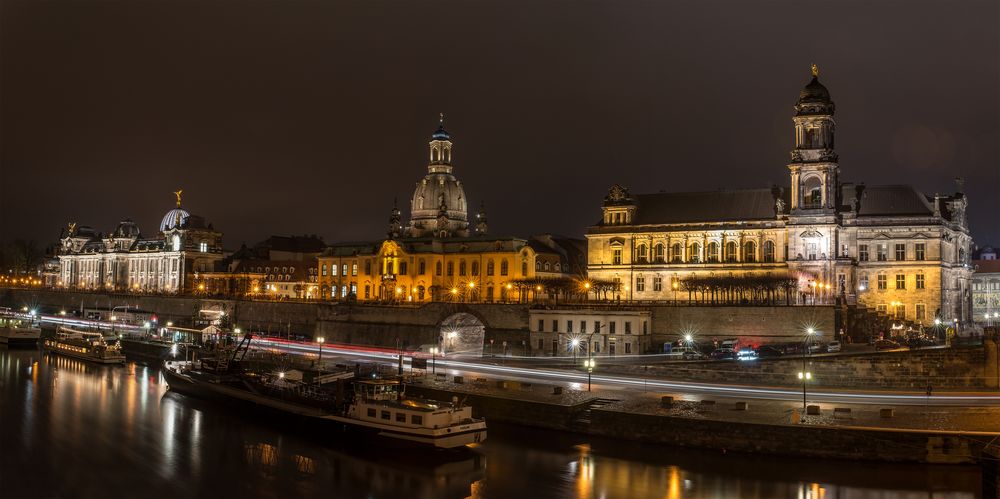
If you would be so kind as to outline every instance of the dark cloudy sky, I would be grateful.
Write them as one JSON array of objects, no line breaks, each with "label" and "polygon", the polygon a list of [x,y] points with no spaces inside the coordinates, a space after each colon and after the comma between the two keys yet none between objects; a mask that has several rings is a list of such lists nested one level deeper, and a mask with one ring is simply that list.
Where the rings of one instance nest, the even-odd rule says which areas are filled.
[{"label": "dark cloudy sky", "polygon": [[995,0],[804,1],[693,0],[521,1],[316,1],[0,0],[0,238],[27,237],[53,243],[66,222],[74,221],[106,231],[128,216],[149,234],[173,203],[172,190],[185,189],[185,207],[215,223],[230,248],[274,234],[318,233],[330,241],[381,237],[395,195],[406,212],[414,184],[426,171],[426,145],[440,111],[455,141],[455,173],[464,183],[471,207],[486,202],[493,232],[521,235],[544,232],[580,235],[598,216],[601,201],[611,183],[621,182],[636,192],[754,187],[786,184],[792,107],[814,61],[837,104],[837,142],[843,181],[913,184],[927,193],[954,191],[953,177],[966,177],[975,241],[1000,244],[1000,3]]}]

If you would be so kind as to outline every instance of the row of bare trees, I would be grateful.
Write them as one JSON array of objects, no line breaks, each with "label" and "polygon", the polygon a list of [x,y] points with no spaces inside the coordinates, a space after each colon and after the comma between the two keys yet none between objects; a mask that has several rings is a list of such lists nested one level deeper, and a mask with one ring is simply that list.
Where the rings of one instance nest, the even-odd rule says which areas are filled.
[{"label": "row of bare trees", "polygon": [[796,278],[786,275],[762,275],[758,276],[716,276],[690,277],[681,280],[681,287],[688,292],[688,300],[693,303],[698,302],[706,304],[745,304],[776,305],[780,304],[791,305],[794,301],[798,283]]}]

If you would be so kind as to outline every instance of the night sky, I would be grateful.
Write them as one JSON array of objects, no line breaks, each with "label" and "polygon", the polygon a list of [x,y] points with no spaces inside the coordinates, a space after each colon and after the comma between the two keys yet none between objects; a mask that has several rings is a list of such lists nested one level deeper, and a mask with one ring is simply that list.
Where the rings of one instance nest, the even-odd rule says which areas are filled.
[{"label": "night sky", "polygon": [[882,1],[474,1],[26,1],[0,1],[0,239],[29,238],[52,244],[69,220],[109,232],[121,218],[133,218],[149,236],[175,200],[170,192],[183,187],[185,208],[212,221],[230,250],[273,234],[320,234],[329,242],[383,237],[394,196],[407,214],[414,185],[426,172],[427,144],[441,111],[455,143],[454,168],[470,199],[470,211],[485,201],[493,233],[524,236],[545,232],[580,236],[596,218],[609,185],[619,182],[637,192],[753,188],[787,184],[793,106],[814,61],[837,106],[837,143],[843,182],[911,183],[927,193],[955,191],[954,176],[965,177],[975,242],[1000,245],[1000,7],[998,0]]}]

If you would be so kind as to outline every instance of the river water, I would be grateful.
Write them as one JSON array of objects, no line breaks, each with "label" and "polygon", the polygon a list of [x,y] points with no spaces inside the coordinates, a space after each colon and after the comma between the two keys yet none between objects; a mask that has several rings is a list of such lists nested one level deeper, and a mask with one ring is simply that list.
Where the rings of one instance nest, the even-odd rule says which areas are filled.
[{"label": "river water", "polygon": [[972,467],[897,465],[781,458],[693,451],[492,424],[488,442],[473,450],[459,453],[431,453],[383,449],[360,443],[338,442],[266,415],[226,404],[195,399],[169,392],[156,366],[131,361],[125,366],[98,366],[33,350],[8,350],[0,346],[0,497],[169,498],[207,497],[449,498],[453,497],[514,498],[578,497],[587,498],[731,498],[980,498],[980,472]]}]

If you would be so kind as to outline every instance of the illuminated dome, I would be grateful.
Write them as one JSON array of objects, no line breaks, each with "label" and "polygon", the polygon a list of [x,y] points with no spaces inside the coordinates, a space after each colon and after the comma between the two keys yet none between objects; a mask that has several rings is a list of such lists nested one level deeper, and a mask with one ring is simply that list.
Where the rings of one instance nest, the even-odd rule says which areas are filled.
[{"label": "illuminated dome", "polygon": [[184,226],[190,215],[187,211],[179,207],[177,207],[167,212],[163,218],[160,225],[160,231],[166,231],[174,228]]},{"label": "illuminated dome", "polygon": [[452,142],[449,134],[443,128],[443,114],[438,128],[432,135],[429,145],[429,157],[428,172],[421,181],[417,183],[411,200],[411,214],[407,232],[409,237],[424,237],[428,236],[443,237],[468,236],[467,202],[462,183],[453,175],[452,154]]}]

